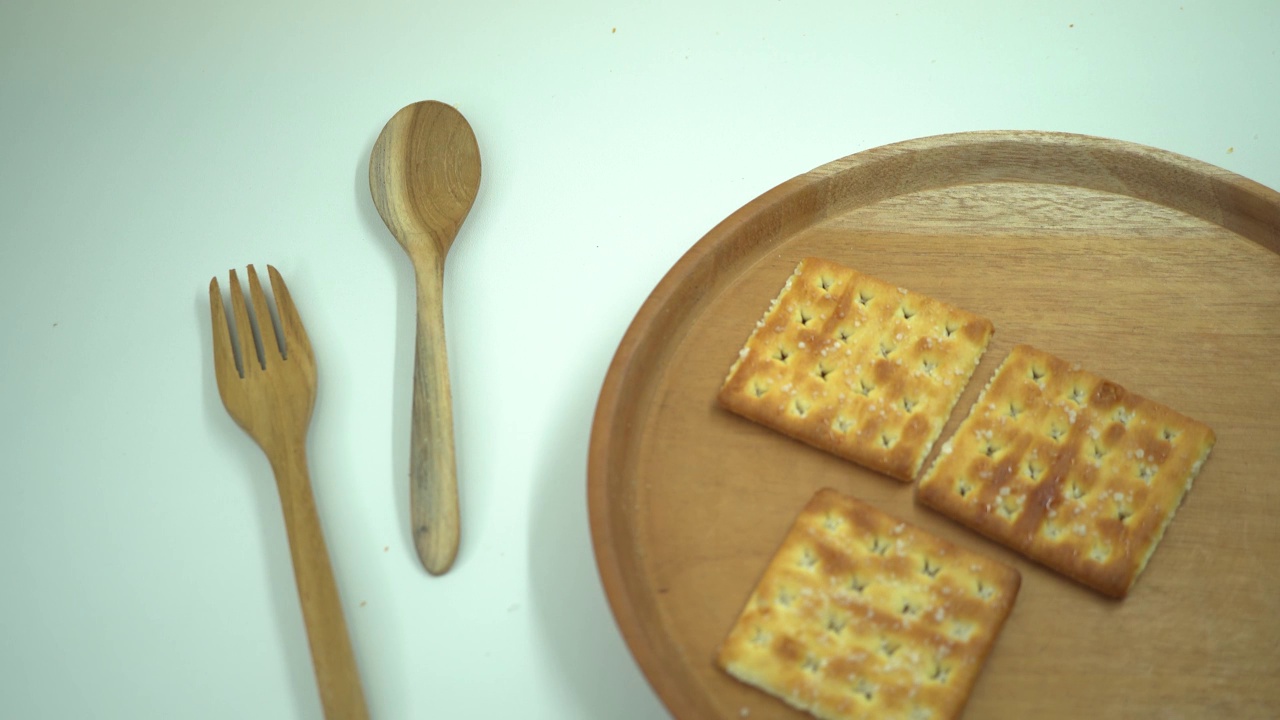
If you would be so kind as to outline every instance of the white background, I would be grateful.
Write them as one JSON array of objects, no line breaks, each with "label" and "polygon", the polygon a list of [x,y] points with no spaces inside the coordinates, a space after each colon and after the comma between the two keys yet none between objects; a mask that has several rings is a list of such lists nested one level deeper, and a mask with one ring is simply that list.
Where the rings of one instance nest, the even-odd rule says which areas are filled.
[{"label": "white background", "polygon": [[[1173,150],[1280,188],[1280,2],[1252,2],[542,2],[88,2],[0,3],[0,588],[0,716],[8,718],[318,718],[320,713],[273,480],[263,455],[222,409],[212,378],[207,282],[235,266],[275,264],[289,283],[317,353],[321,390],[309,438],[312,476],[371,710],[376,718],[653,718],[665,715],[618,636],[596,574],[585,510],[585,464],[592,410],[610,358],[635,311],[672,263],[718,221],[768,188],[823,163],[876,145],[945,132],[984,129],[1060,130],[1113,137]],[[462,491],[463,545],[453,572],[435,580],[420,569],[407,532],[407,464],[414,300],[410,265],[377,217],[367,190],[368,151],[385,121],[401,106],[425,98],[454,103],[472,123],[484,158],[482,190],[446,264],[446,310]]]}]

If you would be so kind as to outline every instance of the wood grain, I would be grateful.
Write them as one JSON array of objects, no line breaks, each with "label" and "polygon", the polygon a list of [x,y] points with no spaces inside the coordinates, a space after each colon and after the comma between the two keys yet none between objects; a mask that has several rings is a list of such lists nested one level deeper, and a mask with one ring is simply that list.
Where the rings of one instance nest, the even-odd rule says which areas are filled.
[{"label": "wood grain", "polygon": [[455,560],[461,538],[451,397],[443,312],[443,275],[446,256],[477,195],[481,173],[478,145],[469,124],[456,109],[437,101],[423,101],[403,107],[388,121],[371,152],[369,177],[372,198],[381,218],[408,255],[415,268],[417,291],[417,314],[411,433],[410,482],[410,514],[415,547],[423,566],[434,576],[447,572]]},{"label": "wood grain", "polygon": [[[279,332],[271,332],[275,326],[253,265],[247,267],[254,318],[253,325],[234,269],[229,276],[233,320],[229,325],[216,277],[209,283],[216,379],[220,395],[229,414],[261,447],[273,468],[288,536],[296,586],[307,631],[315,675],[325,717],[331,720],[359,720],[368,716],[363,691],[310,482],[306,457],[306,437],[317,391],[316,367],[309,340],[283,279],[275,269],[268,266],[279,322]],[[255,349],[254,326],[262,339],[260,355]],[[274,340],[283,337],[283,346]]]},{"label": "wood grain", "polygon": [[[781,184],[724,220],[689,251],[655,289],[621,342],[600,396],[591,441],[588,496],[598,568],[618,624],[642,670],[669,709],[680,718],[805,717],[719,672],[712,657],[798,508],[818,489],[828,485],[1020,570],[1024,579],[1020,600],[971,697],[967,717],[1271,717],[1280,700],[1280,576],[1268,570],[1280,559],[1280,487],[1272,478],[1280,458],[1280,241],[1280,193],[1223,170],[1157,149],[1090,137],[1040,132],[988,132],[924,138],[852,155]],[[997,326],[992,344],[941,437],[949,437],[1000,360],[1017,342],[1034,344],[1206,423],[1217,432],[1218,445],[1141,579],[1124,602],[1108,600],[915,504],[912,489],[732,416],[715,405],[715,394],[736,352],[798,260],[807,255],[822,256],[989,317]]]}]

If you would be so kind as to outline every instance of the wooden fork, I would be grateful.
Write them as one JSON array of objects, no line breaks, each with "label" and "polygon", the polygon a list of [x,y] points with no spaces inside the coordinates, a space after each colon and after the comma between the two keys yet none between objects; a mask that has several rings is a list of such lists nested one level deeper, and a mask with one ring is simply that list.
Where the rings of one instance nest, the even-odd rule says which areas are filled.
[{"label": "wooden fork", "polygon": [[292,562],[324,714],[330,720],[368,718],[363,693],[311,488],[306,461],[306,435],[315,400],[317,384],[315,362],[307,335],[284,281],[274,267],[267,266],[280,324],[274,323],[263,290],[252,264],[247,269],[252,308],[261,340],[260,348],[255,342],[253,328],[235,269],[230,271],[230,293],[234,328],[229,328],[217,277],[210,284],[214,363],[218,389],[228,413],[257,442],[267,456],[275,474],[291,550]]}]

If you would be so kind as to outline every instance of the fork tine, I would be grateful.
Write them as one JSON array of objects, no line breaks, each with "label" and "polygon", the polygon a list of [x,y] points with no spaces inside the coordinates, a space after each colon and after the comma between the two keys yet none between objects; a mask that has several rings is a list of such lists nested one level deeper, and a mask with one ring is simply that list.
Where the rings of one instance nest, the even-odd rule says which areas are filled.
[{"label": "fork tine", "polygon": [[285,355],[292,357],[299,354],[308,357],[312,357],[312,349],[304,327],[284,280],[274,266],[268,265],[268,272],[285,340]]},{"label": "fork tine", "polygon": [[251,373],[262,371],[262,365],[257,351],[241,285],[234,269],[230,273],[230,292],[235,332],[240,351],[242,376],[247,378]]},{"label": "fork tine", "polygon": [[283,360],[283,355],[267,301],[254,266],[250,264],[247,268],[251,302],[254,312],[261,341],[264,364],[269,367],[271,363]]},{"label": "fork tine", "polygon": [[234,348],[232,344],[220,287],[216,277],[211,279],[209,288],[213,341],[213,349],[215,368],[215,374],[220,384],[232,376],[239,377]]}]

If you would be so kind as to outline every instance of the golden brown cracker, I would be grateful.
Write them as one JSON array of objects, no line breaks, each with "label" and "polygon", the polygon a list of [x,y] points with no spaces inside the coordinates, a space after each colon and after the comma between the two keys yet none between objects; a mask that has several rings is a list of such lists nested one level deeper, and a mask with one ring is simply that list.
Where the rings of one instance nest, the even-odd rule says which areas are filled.
[{"label": "golden brown cracker", "polygon": [[1011,351],[953,437],[940,448],[938,457],[918,485],[919,501],[1057,571],[1112,597],[1124,597],[1142,572],[1214,444],[1214,432],[1205,425],[1040,350],[1022,344]]},{"label": "golden brown cracker", "polygon": [[908,482],[916,476],[986,348],[993,331],[990,320],[828,261],[808,257],[801,261],[747,341],[722,386],[718,401],[728,410],[828,452]]},{"label": "golden brown cracker", "polygon": [[730,674],[822,719],[895,717],[935,720],[958,717],[1013,605],[1020,586],[1018,571],[905,524],[867,504],[827,489],[818,492],[799,515],[719,651],[717,664]]}]

